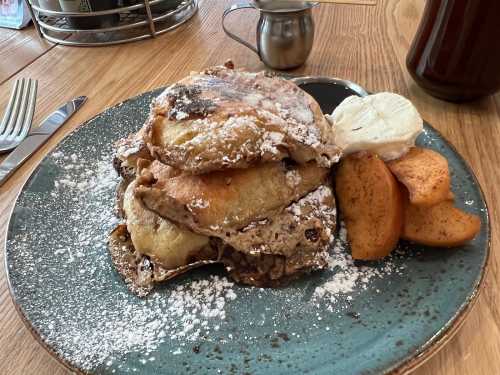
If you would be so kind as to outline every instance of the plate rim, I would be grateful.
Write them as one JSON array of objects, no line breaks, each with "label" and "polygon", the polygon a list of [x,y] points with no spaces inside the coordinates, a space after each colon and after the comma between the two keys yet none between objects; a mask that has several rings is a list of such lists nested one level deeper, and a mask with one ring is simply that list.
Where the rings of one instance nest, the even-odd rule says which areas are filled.
[{"label": "plate rim", "polygon": [[491,261],[491,224],[488,201],[481,185],[478,180],[476,175],[470,164],[457,149],[440,131],[424,120],[424,124],[433,130],[455,154],[459,156],[466,169],[472,177],[475,184],[478,188],[481,197],[486,209],[485,214],[487,222],[487,236],[486,257],[477,280],[470,296],[461,304],[459,308],[448,322],[432,337],[422,346],[423,349],[414,353],[400,363],[380,374],[383,375],[405,375],[411,373],[426,362],[444,348],[449,341],[456,335],[467,319],[478,300],[480,295],[485,287],[485,280],[489,272]]},{"label": "plate rim", "polygon": [[[485,279],[489,272],[491,260],[491,223],[488,202],[481,185],[469,163],[456,148],[440,131],[424,120],[424,125],[429,126],[455,154],[459,156],[467,171],[472,177],[486,208],[485,213],[487,224],[486,256],[479,275],[470,295],[442,328],[433,336],[420,346],[420,350],[415,350],[400,362],[377,373],[379,375],[407,375],[421,366],[436,354],[456,335],[467,319],[485,286]],[[43,340],[40,333],[26,316],[16,297],[12,286],[8,263],[7,243],[12,223],[12,218],[20,196],[39,169],[44,160],[69,137],[76,133],[107,111],[121,106],[142,96],[165,88],[167,86],[161,86],[126,99],[107,108],[85,121],[69,132],[52,148],[48,150],[33,169],[30,174],[17,193],[10,212],[6,228],[6,234],[3,242],[4,256],[3,265],[10,297],[15,309],[24,325],[35,339],[50,355],[55,360],[73,373],[80,374],[90,374],[72,365]]]}]

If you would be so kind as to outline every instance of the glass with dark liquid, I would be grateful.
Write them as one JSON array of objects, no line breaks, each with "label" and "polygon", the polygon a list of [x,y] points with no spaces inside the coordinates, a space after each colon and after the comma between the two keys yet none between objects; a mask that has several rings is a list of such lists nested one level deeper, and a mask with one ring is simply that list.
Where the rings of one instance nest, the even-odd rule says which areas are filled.
[{"label": "glass with dark liquid", "polygon": [[500,87],[500,0],[427,0],[423,16],[418,30],[407,57],[407,66],[412,76],[419,85],[433,96],[451,101],[467,101],[495,93]]}]

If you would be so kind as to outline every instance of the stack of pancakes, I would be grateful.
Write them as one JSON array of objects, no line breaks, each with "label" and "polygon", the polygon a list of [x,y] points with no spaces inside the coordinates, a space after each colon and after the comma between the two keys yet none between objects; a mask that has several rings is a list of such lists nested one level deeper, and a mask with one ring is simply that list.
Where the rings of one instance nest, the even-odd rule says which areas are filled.
[{"label": "stack of pancakes", "polygon": [[134,291],[145,295],[156,282],[171,278],[192,268],[211,263],[222,263],[235,281],[256,286],[277,286],[303,273],[326,266],[327,250],[332,241],[336,220],[335,202],[329,179],[329,167],[338,161],[340,153],[334,142],[333,132],[314,99],[290,81],[260,73],[250,73],[232,69],[232,63],[191,75],[166,89],[153,103],[148,121],[140,131],[118,142],[114,166],[123,178],[118,195],[119,212],[125,221],[111,234],[110,249],[114,263]]}]

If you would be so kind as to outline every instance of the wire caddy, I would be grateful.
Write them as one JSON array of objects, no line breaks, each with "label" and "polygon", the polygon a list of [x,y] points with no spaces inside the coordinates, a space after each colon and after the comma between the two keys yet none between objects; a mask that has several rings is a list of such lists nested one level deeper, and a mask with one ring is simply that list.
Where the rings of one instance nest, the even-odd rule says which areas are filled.
[{"label": "wire caddy", "polygon": [[[31,13],[35,27],[40,37],[54,43],[73,46],[99,46],[116,44],[141,40],[153,37],[169,31],[179,26],[190,19],[196,12],[198,8],[198,0],[184,0],[170,9],[166,7],[165,11],[159,12],[161,5],[171,0],[143,0],[137,4],[107,10],[90,12],[69,12],[44,9],[34,4],[29,0],[25,0]],[[83,17],[87,20],[93,17],[111,16],[115,17],[115,24],[96,28],[75,28],[70,21],[73,17]]]}]

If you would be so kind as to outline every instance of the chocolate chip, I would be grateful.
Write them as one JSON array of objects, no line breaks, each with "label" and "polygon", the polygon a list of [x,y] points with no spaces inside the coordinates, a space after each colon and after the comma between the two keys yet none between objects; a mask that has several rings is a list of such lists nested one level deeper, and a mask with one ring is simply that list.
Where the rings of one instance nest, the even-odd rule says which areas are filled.
[{"label": "chocolate chip", "polygon": [[307,229],[305,232],[305,238],[312,242],[317,242],[319,238],[319,234],[317,230],[315,229]]},{"label": "chocolate chip", "polygon": [[115,170],[120,176],[121,174],[121,167],[122,169],[121,160],[117,157],[115,156],[112,163]]},{"label": "chocolate chip", "polygon": [[232,60],[228,60],[224,63],[224,67],[226,67],[228,69],[234,69],[235,65],[234,67],[234,62]]},{"label": "chocolate chip", "polygon": [[284,158],[286,159],[283,159],[283,163],[286,170],[292,170],[296,168],[297,164],[294,160],[288,158]]}]

